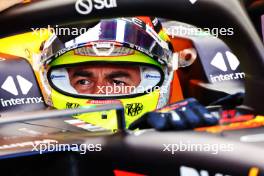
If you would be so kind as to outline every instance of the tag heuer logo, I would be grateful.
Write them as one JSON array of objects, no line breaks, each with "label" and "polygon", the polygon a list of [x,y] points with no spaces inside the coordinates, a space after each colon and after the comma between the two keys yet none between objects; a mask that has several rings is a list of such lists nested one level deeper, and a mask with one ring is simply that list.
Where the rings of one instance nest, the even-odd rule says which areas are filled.
[{"label": "tag heuer logo", "polygon": [[[212,65],[220,70],[225,72],[228,71],[228,67],[225,61],[224,56],[221,52],[218,52],[215,56],[211,62],[211,66]],[[227,60],[229,65],[231,69],[231,70],[235,71],[238,67],[240,64],[240,63],[237,57],[232,53],[228,51],[224,54],[226,54]]]},{"label": "tag heuer logo", "polygon": [[[2,89],[11,94],[17,96],[19,95],[17,86],[16,85],[13,77],[12,76],[8,76],[2,85],[1,88]],[[16,78],[17,81],[21,91],[23,95],[27,95],[28,93],[31,89],[33,85],[32,83],[23,77],[19,75],[17,75]]]}]

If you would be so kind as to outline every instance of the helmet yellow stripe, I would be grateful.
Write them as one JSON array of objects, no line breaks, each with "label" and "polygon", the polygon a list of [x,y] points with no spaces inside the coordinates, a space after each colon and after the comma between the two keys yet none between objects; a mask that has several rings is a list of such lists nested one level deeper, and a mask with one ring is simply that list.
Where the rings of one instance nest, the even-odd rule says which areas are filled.
[{"label": "helmet yellow stripe", "polygon": [[54,66],[65,65],[81,63],[88,62],[100,61],[107,62],[107,61],[112,62],[130,62],[143,63],[155,65],[159,67],[161,67],[161,65],[159,63],[148,56],[145,55],[137,51],[132,55],[120,56],[106,56],[102,57],[98,56],[86,56],[76,55],[75,56],[74,51],[70,51],[66,53],[53,61],[52,62],[50,65],[50,66]]}]

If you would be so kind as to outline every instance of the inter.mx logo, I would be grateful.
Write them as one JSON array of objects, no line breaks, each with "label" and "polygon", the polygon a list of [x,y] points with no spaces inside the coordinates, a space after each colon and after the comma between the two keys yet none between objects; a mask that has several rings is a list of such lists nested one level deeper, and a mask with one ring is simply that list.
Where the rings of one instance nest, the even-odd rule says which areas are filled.
[{"label": "inter.mx logo", "polygon": [[[33,97],[21,98],[17,97],[21,94],[22,94],[25,96],[29,93],[33,86],[33,84],[29,81],[20,75],[18,75],[14,78],[13,76],[8,76],[2,84],[1,87],[2,93],[4,90],[6,94],[8,94],[10,95],[5,97],[15,96],[14,97],[16,98],[6,99],[0,99],[1,103],[2,106],[5,107],[19,105],[26,104],[41,103],[43,102],[42,97]],[[15,81],[17,81],[18,85],[17,87]]]},{"label": "inter.mx logo", "polygon": [[94,9],[100,10],[106,8],[113,8],[117,7],[117,4],[116,0],[77,0],[75,7],[78,13],[83,14],[81,15],[86,15],[90,14],[93,10]]},{"label": "inter.mx logo", "polygon": [[[230,73],[215,75],[210,75],[211,81],[214,82],[218,82],[232,80],[236,80],[245,78],[245,73],[243,72],[235,72],[238,68],[240,64],[239,60],[238,59],[234,54],[229,51],[226,51],[224,54],[220,52],[218,52],[212,60],[210,64],[216,68],[220,71],[224,73],[229,71],[233,71],[233,73],[228,72]],[[226,55],[226,60],[225,58]]]},{"label": "inter.mx logo", "polygon": [[[228,67],[226,63],[225,62],[224,55],[220,52],[218,52],[215,56],[211,62],[211,66],[212,65],[217,68],[225,72],[228,71]],[[237,57],[232,53],[228,51],[225,53],[227,57],[227,60],[231,69],[231,70],[235,71],[237,69],[240,64],[240,63]]]},{"label": "inter.mx logo", "polygon": [[[12,76],[8,76],[4,82],[1,87],[1,89],[5,90],[7,92],[16,96],[18,95],[18,90],[15,84],[14,78]],[[20,89],[23,95],[27,95],[31,88],[32,88],[33,84],[29,81],[23,77],[19,75],[17,75],[16,78],[18,82]]]}]

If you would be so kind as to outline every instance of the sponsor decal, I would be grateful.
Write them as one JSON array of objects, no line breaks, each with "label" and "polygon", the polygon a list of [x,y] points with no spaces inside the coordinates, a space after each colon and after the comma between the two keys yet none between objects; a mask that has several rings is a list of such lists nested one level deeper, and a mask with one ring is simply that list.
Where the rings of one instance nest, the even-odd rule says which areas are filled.
[{"label": "sponsor decal", "polygon": [[[68,109],[74,109],[82,107],[81,106],[81,105],[77,103],[68,102],[65,104],[65,108]],[[76,114],[72,116],[78,116],[82,114]]]},{"label": "sponsor decal", "polygon": [[67,102],[66,105],[66,109],[73,109],[81,107],[79,106],[81,105],[77,103]]},{"label": "sponsor decal", "polygon": [[193,4],[194,4],[199,0],[188,0]]},{"label": "sponsor decal", "polygon": [[[15,84],[14,79],[12,76],[8,76],[2,85],[1,88],[2,89],[11,94],[17,96],[18,94],[18,90]],[[21,90],[23,95],[27,95],[31,88],[32,88],[33,84],[31,82],[19,75],[16,76],[20,89]]]},{"label": "sponsor decal", "polygon": [[151,37],[152,35],[152,39],[153,37],[157,43],[162,47],[168,49],[168,44],[160,38],[158,34],[156,33],[154,29],[153,29],[148,25],[146,25],[146,31]]},{"label": "sponsor decal", "polygon": [[263,142],[264,140],[264,134],[253,134],[255,135],[251,135],[241,136],[240,139],[241,142],[247,142],[251,143],[258,142]]},{"label": "sponsor decal", "polygon": [[[5,91],[7,93],[16,97],[20,95],[18,94],[28,95],[31,90],[33,86],[33,84],[29,81],[20,75],[17,75],[15,80],[13,76],[8,76],[2,84],[1,86],[1,90]],[[1,103],[2,107],[7,107],[19,105],[28,104],[35,104],[42,103],[44,102],[42,97],[27,97],[25,98],[15,98],[5,99],[1,98],[0,101],[0,105]],[[17,87],[15,81],[16,80],[18,84],[18,86]],[[20,89],[20,93],[19,91]]]},{"label": "sponsor decal", "polygon": [[159,79],[162,78],[158,75],[153,75],[147,74],[146,73],[145,78],[150,79]]},{"label": "sponsor decal", "polygon": [[29,141],[18,143],[8,144],[2,145],[0,146],[0,150],[5,150],[9,149],[20,148],[31,147],[36,145],[43,144],[58,143],[58,141],[57,140],[49,139],[42,139],[44,140]]},{"label": "sponsor decal", "polygon": [[33,97],[29,98],[13,98],[5,100],[6,99],[0,99],[0,100],[2,107],[7,107],[19,105],[31,104],[35,104],[42,103],[44,102],[42,97]]},{"label": "sponsor decal", "polygon": [[67,77],[64,75],[51,75],[51,77],[49,77],[53,80],[54,79],[63,79]]},{"label": "sponsor decal", "polygon": [[[212,60],[210,64],[216,68],[224,73],[224,72],[228,72],[229,70],[236,71],[238,68],[240,64],[240,63],[237,57],[232,53],[228,51],[226,51],[225,54],[228,63],[227,64],[224,58],[224,54],[223,54],[220,52],[218,52]],[[245,73],[243,72],[236,72],[232,73],[228,73],[216,75],[210,75],[210,78],[213,83],[216,82],[220,82],[224,81],[235,80],[244,79],[245,77]]]},{"label": "sponsor decal", "polygon": [[103,128],[95,125],[90,124],[78,119],[73,119],[75,120],[68,120],[64,121],[64,122],[74,126],[88,131],[95,132],[105,131],[107,130]]},{"label": "sponsor decal", "polygon": [[29,134],[33,136],[44,135],[43,133],[30,129],[26,128],[21,128],[17,130],[28,134]]},{"label": "sponsor decal", "polygon": [[136,116],[140,114],[143,110],[143,104],[141,103],[134,103],[130,104],[127,104],[125,108],[125,111],[128,116]]},{"label": "sponsor decal", "polygon": [[90,14],[94,9],[100,10],[105,9],[115,8],[117,7],[117,3],[116,0],[77,0],[75,6],[76,9],[79,14],[86,15]]},{"label": "sponsor decal", "polygon": [[238,122],[225,125],[221,125],[217,126],[208,127],[198,128],[194,130],[196,131],[203,131],[211,133],[220,133],[226,131],[231,131],[245,129],[256,128],[263,127],[264,125],[264,116],[259,116],[255,118],[254,119],[242,122]]},{"label": "sponsor decal", "polygon": [[[122,18],[125,20],[131,22],[136,25],[145,30],[156,42],[156,44],[158,44],[162,47],[168,49],[168,44],[160,38],[160,37],[157,33],[149,24],[144,24],[146,23],[141,20],[137,18],[129,18],[131,19]],[[155,24],[155,19],[154,22]],[[157,20],[156,23],[158,22]]]},{"label": "sponsor decal", "polygon": [[[211,62],[211,66],[212,65],[217,68],[225,72],[228,71],[227,65],[226,65],[223,54],[219,52],[218,52]],[[235,55],[230,52],[226,52],[227,60],[228,58],[229,65],[234,72],[238,67],[240,64],[239,60],[238,59]]]},{"label": "sponsor decal", "polygon": [[103,104],[121,104],[121,101],[119,100],[90,100],[86,102],[88,103],[86,104],[98,104],[96,105]]},{"label": "sponsor decal", "polygon": [[[130,42],[129,47],[138,51],[142,52],[147,55],[154,58],[155,56],[149,51],[141,47],[131,43]],[[156,44],[155,42],[154,46]]]},{"label": "sponsor decal", "polygon": [[78,47],[78,44],[75,44],[69,47],[70,48],[65,48],[60,50],[55,54],[55,58],[56,58],[64,54],[69,51],[74,49]]},{"label": "sponsor decal", "polygon": [[209,171],[205,170],[198,170],[194,168],[183,166],[181,166],[180,169],[180,175],[183,176],[229,176],[231,175],[227,175],[220,173],[210,174]]}]

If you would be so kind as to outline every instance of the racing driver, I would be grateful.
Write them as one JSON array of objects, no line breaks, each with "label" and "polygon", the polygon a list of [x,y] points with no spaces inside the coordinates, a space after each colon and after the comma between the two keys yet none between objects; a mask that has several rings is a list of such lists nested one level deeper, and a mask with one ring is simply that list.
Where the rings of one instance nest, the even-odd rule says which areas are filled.
[{"label": "racing driver", "polygon": [[[102,20],[96,25],[81,35],[73,39],[66,42],[62,42],[59,37],[54,34],[45,42],[41,56],[42,70],[41,82],[43,90],[45,90],[46,102],[51,106],[58,109],[63,109],[75,107],[86,107],[103,104],[121,103],[125,109],[125,121],[127,127],[148,112],[161,108],[168,104],[171,94],[171,84],[173,79],[174,71],[177,69],[178,57],[172,52],[168,37],[163,30],[160,23],[157,18],[141,17],[136,17],[132,18],[121,18]],[[94,125],[113,130],[117,129],[116,114],[114,110],[112,111],[76,115],[77,118]]]}]

